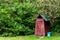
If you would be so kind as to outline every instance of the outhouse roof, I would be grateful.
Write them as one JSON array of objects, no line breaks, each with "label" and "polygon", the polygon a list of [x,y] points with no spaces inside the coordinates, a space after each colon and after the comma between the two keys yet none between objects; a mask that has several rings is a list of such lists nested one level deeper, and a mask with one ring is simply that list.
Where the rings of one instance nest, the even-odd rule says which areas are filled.
[{"label": "outhouse roof", "polygon": [[42,18],[46,21],[50,21],[48,19],[48,15],[44,14],[40,14]]}]

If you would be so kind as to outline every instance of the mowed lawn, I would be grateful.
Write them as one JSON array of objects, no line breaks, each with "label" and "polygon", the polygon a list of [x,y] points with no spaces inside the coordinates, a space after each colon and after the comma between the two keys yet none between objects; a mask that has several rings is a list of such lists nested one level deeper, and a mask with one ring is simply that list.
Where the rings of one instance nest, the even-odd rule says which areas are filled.
[{"label": "mowed lawn", "polygon": [[0,37],[0,40],[60,40],[60,36],[56,36],[46,37],[42,38],[37,36],[31,35],[27,36],[23,36],[11,37]]}]

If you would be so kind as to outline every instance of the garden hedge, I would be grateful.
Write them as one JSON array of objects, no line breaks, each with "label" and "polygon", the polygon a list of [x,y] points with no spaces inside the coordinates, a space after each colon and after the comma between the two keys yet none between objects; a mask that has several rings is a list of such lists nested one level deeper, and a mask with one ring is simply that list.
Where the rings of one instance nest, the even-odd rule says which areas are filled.
[{"label": "garden hedge", "polygon": [[36,16],[38,14],[37,10],[38,11],[36,7],[34,7],[35,5],[31,3],[26,2],[28,3],[23,2],[25,3],[20,3],[16,2],[12,3],[8,4],[10,3],[3,2],[2,4],[1,2],[0,11],[0,35],[3,36],[13,36],[26,35],[33,34],[34,32],[34,28],[35,20],[34,20]]}]

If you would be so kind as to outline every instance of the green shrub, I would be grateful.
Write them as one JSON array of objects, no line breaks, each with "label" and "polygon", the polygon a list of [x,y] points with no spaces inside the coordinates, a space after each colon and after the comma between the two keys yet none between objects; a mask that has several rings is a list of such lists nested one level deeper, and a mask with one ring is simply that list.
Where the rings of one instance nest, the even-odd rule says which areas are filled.
[{"label": "green shrub", "polygon": [[25,35],[33,34],[34,32],[34,25],[35,21],[34,21],[37,14],[38,14],[37,10],[38,11],[36,8],[35,6],[34,8],[35,5],[31,3],[20,3],[16,2],[12,4],[4,3],[2,3],[0,7],[0,35],[5,36],[12,36]]}]

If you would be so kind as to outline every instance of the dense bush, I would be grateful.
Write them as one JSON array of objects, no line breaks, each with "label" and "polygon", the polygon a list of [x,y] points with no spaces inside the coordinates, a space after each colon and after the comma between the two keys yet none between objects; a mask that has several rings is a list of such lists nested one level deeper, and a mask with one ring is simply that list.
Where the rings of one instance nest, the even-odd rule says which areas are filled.
[{"label": "dense bush", "polygon": [[14,2],[12,5],[10,2],[10,4],[3,2],[5,3],[1,3],[0,10],[0,35],[3,36],[12,36],[23,35],[27,35],[35,33],[34,32],[34,22],[35,24],[34,20],[38,12],[37,13],[38,9],[37,11],[36,7],[34,7],[35,5],[31,3],[22,3]]},{"label": "dense bush", "polygon": [[58,17],[52,25],[52,31],[55,32],[60,33],[60,18],[59,19]]}]

